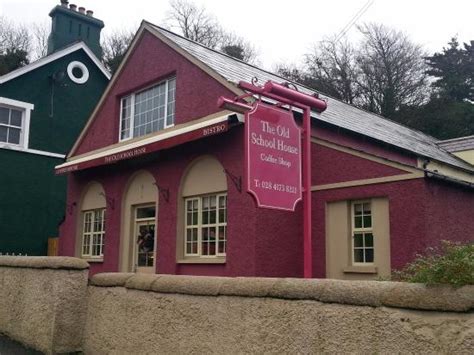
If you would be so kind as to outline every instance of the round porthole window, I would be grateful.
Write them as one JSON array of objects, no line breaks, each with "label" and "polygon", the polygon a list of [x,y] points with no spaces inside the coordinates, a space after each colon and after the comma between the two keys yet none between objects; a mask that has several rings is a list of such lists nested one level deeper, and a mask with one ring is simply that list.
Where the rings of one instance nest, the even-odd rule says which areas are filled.
[{"label": "round porthole window", "polygon": [[70,79],[74,82],[78,84],[82,84],[86,83],[89,77],[89,72],[86,66],[82,63],[78,61],[74,61],[70,63],[69,64],[67,68],[67,72]]}]

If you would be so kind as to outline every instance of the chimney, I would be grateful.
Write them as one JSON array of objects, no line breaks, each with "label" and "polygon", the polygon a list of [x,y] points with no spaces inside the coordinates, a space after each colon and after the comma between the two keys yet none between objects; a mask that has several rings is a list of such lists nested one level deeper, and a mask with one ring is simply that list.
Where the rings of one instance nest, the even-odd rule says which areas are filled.
[{"label": "chimney", "polygon": [[104,25],[103,21],[93,17],[93,11],[89,10],[86,11],[85,7],[80,6],[79,8],[74,4],[69,4],[69,0],[60,0],[60,4],[53,8],[49,14],[52,19],[52,29],[48,39],[48,55],[67,46],[77,42],[82,41],[91,49],[99,59],[102,55],[102,50],[100,44],[100,34]]}]

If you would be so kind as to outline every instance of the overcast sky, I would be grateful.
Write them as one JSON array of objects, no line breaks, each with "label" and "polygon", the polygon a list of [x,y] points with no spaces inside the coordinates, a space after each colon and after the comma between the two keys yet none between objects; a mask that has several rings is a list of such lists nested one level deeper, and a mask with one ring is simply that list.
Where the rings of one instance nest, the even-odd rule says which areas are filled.
[{"label": "overcast sky", "polygon": [[[271,69],[275,63],[299,63],[303,55],[311,50],[313,44],[329,35],[340,32],[363,7],[368,4],[368,0],[328,0],[324,1],[308,0],[274,1],[242,0],[237,1],[215,0],[196,0],[195,2],[204,6],[213,14],[226,29],[233,31],[249,40],[258,51],[260,60],[264,67]],[[441,50],[452,36],[457,35],[460,41],[474,40],[474,0],[453,0],[449,1],[429,0],[374,0],[372,4],[358,20],[358,24],[366,22],[379,22],[406,32],[414,42],[421,44],[430,53]],[[106,33],[121,27],[128,28],[136,27],[143,18],[157,25],[163,25],[169,8],[168,0],[134,0],[130,1],[94,0],[74,0],[69,2],[94,11],[94,16],[104,21]],[[49,22],[48,13],[55,5],[59,4],[59,0],[0,0],[0,14],[16,22],[28,23],[33,22]],[[350,40],[356,38],[357,29],[353,25],[347,33]]]}]

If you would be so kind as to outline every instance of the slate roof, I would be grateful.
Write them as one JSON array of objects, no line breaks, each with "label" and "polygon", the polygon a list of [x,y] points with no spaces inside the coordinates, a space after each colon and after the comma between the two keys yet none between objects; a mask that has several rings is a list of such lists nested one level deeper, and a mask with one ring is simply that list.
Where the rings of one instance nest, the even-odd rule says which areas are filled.
[{"label": "slate roof", "polygon": [[442,147],[444,149],[450,152],[456,152],[470,150],[474,150],[474,135],[470,136],[457,138],[441,141],[438,142],[438,145]]},{"label": "slate roof", "polygon": [[[449,153],[449,152],[437,145],[438,140],[430,136],[374,114],[360,109],[330,97],[325,97],[329,107],[321,114],[313,112],[312,116],[316,119],[377,140],[414,153],[419,156],[433,159],[474,173],[474,166]],[[147,23],[194,57],[209,67],[229,82],[236,84],[240,81],[251,82],[252,78],[256,77],[262,86],[266,81],[271,80],[276,82],[289,81],[284,78],[216,51],[155,25]],[[294,83],[299,91],[311,94],[315,92],[308,88]]]}]

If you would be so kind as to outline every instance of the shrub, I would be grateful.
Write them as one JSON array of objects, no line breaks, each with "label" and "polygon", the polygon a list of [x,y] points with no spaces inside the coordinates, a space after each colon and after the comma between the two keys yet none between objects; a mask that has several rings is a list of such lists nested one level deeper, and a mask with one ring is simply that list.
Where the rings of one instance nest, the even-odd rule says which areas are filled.
[{"label": "shrub", "polygon": [[456,287],[460,287],[464,285],[474,285],[474,243],[462,244],[443,240],[441,246],[437,248],[428,248],[424,255],[418,255],[414,261],[406,265],[402,270],[396,271],[392,274],[392,281],[401,281],[423,283],[430,285],[437,284],[450,284]]}]

